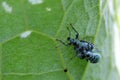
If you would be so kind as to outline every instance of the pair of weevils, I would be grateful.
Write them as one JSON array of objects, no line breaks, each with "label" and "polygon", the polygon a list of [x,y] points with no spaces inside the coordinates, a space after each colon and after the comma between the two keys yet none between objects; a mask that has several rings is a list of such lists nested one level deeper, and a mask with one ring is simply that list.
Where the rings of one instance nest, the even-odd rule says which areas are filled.
[{"label": "pair of weevils", "polygon": [[86,60],[91,62],[89,63],[98,63],[101,57],[101,55],[94,51],[93,52],[94,46],[95,45],[91,43],[83,40],[79,40],[79,34],[76,29],[71,25],[73,24],[70,24],[71,28],[76,32],[76,36],[74,40],[74,38],[71,38],[71,33],[69,27],[67,27],[67,29],[69,32],[69,37],[67,37],[67,39],[69,43],[66,43],[59,39],[55,39],[66,46],[68,46],[73,45],[74,47],[75,53],[76,51],[76,56],[80,58],[81,59],[86,59]]}]

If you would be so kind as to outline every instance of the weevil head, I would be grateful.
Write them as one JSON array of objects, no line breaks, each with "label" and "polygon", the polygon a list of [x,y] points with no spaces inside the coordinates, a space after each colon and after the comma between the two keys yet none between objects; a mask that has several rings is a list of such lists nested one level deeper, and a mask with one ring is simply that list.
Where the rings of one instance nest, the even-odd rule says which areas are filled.
[{"label": "weevil head", "polygon": [[67,37],[67,40],[72,44],[76,43],[75,42],[75,40],[73,38],[69,37]]}]

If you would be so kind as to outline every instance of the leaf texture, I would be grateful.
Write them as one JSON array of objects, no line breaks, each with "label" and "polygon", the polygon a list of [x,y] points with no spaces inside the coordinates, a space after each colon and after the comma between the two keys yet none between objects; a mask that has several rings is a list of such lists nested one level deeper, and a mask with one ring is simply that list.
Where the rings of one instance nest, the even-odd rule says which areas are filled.
[{"label": "leaf texture", "polygon": [[[1,0],[0,2],[2,6],[0,6],[0,62],[0,79],[3,80],[114,80],[119,80],[119,76],[118,76],[116,68],[114,66],[113,57],[114,57],[112,49],[112,36],[110,32],[111,31],[110,24],[110,20],[108,23],[109,25],[106,25],[107,18],[106,17],[101,15],[102,14],[100,8],[100,1],[98,0],[15,0],[17,1],[11,0]],[[80,39],[83,39],[89,42],[91,42],[95,44],[97,48],[101,50],[100,54],[102,55],[101,61],[100,62],[96,64],[92,64],[86,61],[87,60],[82,60],[76,57],[74,57],[71,61],[71,57],[75,56],[75,54],[74,50],[72,46],[67,47],[55,41],[56,38],[66,41],[66,39],[68,36],[68,32],[66,28],[67,24],[69,24],[72,23],[79,33],[80,35],[79,34]],[[72,37],[75,37],[75,34],[72,30]],[[64,72],[65,69],[67,69],[67,72]],[[39,1],[37,2],[30,2],[32,1]],[[61,45],[57,48],[55,47],[59,45]]]}]

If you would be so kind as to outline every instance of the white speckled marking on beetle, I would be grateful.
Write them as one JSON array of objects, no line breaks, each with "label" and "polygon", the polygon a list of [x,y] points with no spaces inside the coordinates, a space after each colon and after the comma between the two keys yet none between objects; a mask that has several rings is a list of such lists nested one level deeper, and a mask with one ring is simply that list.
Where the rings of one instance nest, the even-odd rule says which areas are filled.
[{"label": "white speckled marking on beetle", "polygon": [[12,7],[9,6],[7,2],[3,1],[5,2],[2,2],[2,6],[5,10],[7,13],[11,13],[12,11]]},{"label": "white speckled marking on beetle", "polygon": [[43,3],[43,0],[28,0],[32,5],[39,4]]},{"label": "white speckled marking on beetle", "polygon": [[47,6],[46,11],[51,11],[51,9],[52,8],[48,7]]},{"label": "white speckled marking on beetle", "polygon": [[29,36],[30,35],[32,31],[25,31],[27,32],[23,32],[20,36],[21,38],[25,38]]}]

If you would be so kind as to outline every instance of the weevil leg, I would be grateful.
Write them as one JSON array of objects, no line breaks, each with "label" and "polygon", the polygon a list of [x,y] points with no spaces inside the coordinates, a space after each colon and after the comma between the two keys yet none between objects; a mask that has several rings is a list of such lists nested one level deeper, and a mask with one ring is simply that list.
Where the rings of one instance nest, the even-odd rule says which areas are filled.
[{"label": "weevil leg", "polygon": [[59,39],[57,39],[55,40],[61,43],[66,46],[71,45],[71,43],[66,43]]}]

